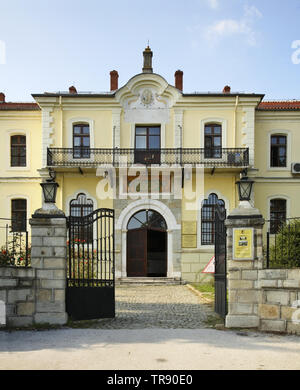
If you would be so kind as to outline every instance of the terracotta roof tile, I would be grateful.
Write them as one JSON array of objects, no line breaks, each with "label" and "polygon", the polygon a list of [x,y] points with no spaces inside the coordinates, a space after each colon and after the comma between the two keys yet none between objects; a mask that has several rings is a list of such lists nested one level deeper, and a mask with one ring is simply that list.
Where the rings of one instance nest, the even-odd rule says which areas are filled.
[{"label": "terracotta roof tile", "polygon": [[300,101],[293,100],[291,101],[268,101],[262,102],[259,104],[257,109],[260,110],[300,110]]},{"label": "terracotta roof tile", "polygon": [[5,103],[0,103],[0,111],[5,110],[23,110],[21,111],[28,110],[40,110],[40,108],[38,104],[33,102],[32,103],[14,102],[3,102]]}]

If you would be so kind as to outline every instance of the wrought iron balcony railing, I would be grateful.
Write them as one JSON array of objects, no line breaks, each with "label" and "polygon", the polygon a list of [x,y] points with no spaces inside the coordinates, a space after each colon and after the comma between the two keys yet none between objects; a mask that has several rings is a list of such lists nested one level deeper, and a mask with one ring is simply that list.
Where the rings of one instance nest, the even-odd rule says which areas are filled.
[{"label": "wrought iron balcony railing", "polygon": [[194,166],[199,165],[205,167],[248,167],[249,163],[249,152],[248,148],[214,148],[210,149],[204,148],[171,148],[157,149],[101,148],[47,148],[47,166],[52,167],[97,167],[103,165],[126,166],[134,164],[155,165],[178,165],[182,166],[188,164]]}]

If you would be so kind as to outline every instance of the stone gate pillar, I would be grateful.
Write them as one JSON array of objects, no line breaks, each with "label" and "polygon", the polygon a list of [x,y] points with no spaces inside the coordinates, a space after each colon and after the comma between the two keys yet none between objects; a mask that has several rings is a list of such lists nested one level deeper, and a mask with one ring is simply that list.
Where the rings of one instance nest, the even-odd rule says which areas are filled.
[{"label": "stone gate pillar", "polygon": [[240,202],[239,207],[232,211],[225,222],[227,229],[227,265],[228,287],[228,312],[225,322],[225,326],[229,328],[259,328],[258,306],[261,300],[261,291],[258,287],[258,270],[263,268],[263,238],[262,231],[264,224],[264,220],[259,211],[251,206],[249,202]]},{"label": "stone gate pillar", "polygon": [[67,321],[67,316],[65,304],[67,243],[67,234],[66,219],[64,213],[53,205],[53,207],[40,209],[35,212],[30,220],[32,244],[31,245],[31,265],[35,270],[36,279],[35,284],[36,303],[35,307],[34,322],[38,324],[48,323],[51,324],[65,324]]}]

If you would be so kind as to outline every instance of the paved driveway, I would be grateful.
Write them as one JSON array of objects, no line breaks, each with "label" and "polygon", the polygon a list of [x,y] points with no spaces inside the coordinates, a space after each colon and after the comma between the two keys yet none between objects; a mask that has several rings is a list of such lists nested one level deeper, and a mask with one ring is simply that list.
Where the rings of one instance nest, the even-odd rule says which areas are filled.
[{"label": "paved driveway", "polygon": [[209,319],[216,316],[213,311],[212,306],[207,304],[207,301],[184,285],[120,285],[116,287],[116,318],[108,320],[99,320],[99,326],[104,329],[133,329],[156,328],[171,328],[176,329],[180,328],[191,329],[197,329],[207,327],[207,323]]}]

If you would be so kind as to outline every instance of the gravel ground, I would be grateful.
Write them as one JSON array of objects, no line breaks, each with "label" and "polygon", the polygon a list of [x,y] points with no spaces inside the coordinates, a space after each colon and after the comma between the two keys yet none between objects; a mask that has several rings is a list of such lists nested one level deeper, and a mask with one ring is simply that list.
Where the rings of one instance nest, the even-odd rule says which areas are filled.
[{"label": "gravel ground", "polygon": [[106,319],[98,321],[102,329],[134,329],[157,328],[177,329],[179,328],[192,329],[203,328],[207,326],[207,320],[213,317],[217,318],[211,307],[204,298],[192,291],[185,285],[122,285],[116,287],[116,315],[115,319]]}]

